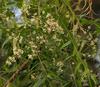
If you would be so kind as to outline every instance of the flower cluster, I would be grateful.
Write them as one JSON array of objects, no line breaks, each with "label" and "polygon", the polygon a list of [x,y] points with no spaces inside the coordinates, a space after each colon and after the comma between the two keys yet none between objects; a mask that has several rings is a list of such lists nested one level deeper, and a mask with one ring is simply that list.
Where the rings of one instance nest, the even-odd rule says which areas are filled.
[{"label": "flower cluster", "polygon": [[[18,38],[20,37],[14,37],[13,40],[13,54],[19,58],[20,58],[23,53],[23,50],[19,47],[19,43],[18,43],[20,39]],[[21,43],[21,42],[20,41],[20,43]]]},{"label": "flower cluster", "polygon": [[59,25],[58,20],[57,22],[49,12],[46,17],[47,21],[46,19],[46,22],[44,26],[46,30],[47,29],[48,34],[49,33],[54,32],[58,32],[62,34],[64,33],[63,28]]},{"label": "flower cluster", "polygon": [[7,66],[8,65],[12,65],[11,64],[16,62],[16,60],[14,56],[11,57],[10,55],[6,61]]},{"label": "flower cluster", "polygon": [[29,54],[28,55],[28,59],[32,59],[31,60],[38,55],[39,52],[38,49],[37,45],[32,41],[31,42],[30,40],[29,45],[31,49],[31,53]]},{"label": "flower cluster", "polygon": [[31,21],[31,24],[35,26],[37,29],[41,23],[42,25],[42,21],[40,20],[41,16],[37,16],[37,13],[34,13],[30,21]]},{"label": "flower cluster", "polygon": [[58,61],[56,65],[58,68],[58,72],[57,70],[58,73],[63,72],[63,69],[62,69],[64,65],[65,64],[61,61]]}]

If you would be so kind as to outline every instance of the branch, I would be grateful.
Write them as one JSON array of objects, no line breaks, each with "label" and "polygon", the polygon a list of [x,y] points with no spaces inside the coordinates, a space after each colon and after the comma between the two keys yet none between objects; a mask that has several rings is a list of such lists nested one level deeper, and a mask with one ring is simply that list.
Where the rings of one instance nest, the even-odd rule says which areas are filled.
[{"label": "branch", "polygon": [[27,60],[16,70],[15,74],[14,72],[13,74],[10,78],[8,81],[7,79],[7,81],[4,85],[3,87],[9,87],[9,84],[13,81],[14,81],[16,77],[23,68],[28,64],[29,60]]}]

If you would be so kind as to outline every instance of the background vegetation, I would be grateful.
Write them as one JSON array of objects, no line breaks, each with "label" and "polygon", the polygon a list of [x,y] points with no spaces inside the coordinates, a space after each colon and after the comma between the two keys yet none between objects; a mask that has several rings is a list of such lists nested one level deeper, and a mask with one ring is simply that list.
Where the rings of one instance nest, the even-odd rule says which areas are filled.
[{"label": "background vegetation", "polygon": [[[0,87],[86,87],[86,86],[90,87],[94,87],[98,84],[99,80],[98,80],[93,68],[93,64],[90,60],[95,57],[96,51],[96,45],[97,37],[100,31],[100,24],[98,23],[99,19],[94,19],[93,16],[92,4],[93,4],[91,0],[78,0],[77,2],[73,0],[0,0],[0,68],[1,66],[0,73]],[[16,11],[17,9],[20,13],[17,15]],[[19,15],[20,17],[17,16]]]}]

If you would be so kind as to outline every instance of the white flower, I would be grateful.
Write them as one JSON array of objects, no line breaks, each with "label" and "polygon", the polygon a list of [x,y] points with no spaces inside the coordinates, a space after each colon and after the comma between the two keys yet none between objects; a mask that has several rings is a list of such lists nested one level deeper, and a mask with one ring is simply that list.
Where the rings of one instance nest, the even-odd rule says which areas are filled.
[{"label": "white flower", "polygon": [[50,17],[51,15],[49,12],[46,16],[46,18]]},{"label": "white flower", "polygon": [[45,14],[45,11],[43,9],[42,14]]},{"label": "white flower", "polygon": [[57,62],[57,66],[62,67],[64,65],[62,61],[58,61],[60,62]]},{"label": "white flower", "polygon": [[13,56],[11,62],[16,62],[15,56],[14,58]]},{"label": "white flower", "polygon": [[7,60],[6,63],[7,65],[11,65],[12,63],[11,62]]},{"label": "white flower", "polygon": [[33,56],[30,54],[28,54],[28,59],[29,59],[33,60]]}]

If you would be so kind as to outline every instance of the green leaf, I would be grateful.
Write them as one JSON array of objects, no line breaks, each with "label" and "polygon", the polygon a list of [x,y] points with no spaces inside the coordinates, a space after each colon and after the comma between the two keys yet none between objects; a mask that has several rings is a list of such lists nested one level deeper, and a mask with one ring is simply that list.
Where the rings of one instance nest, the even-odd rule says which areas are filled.
[{"label": "green leaf", "polygon": [[66,42],[66,43],[62,45],[60,49],[62,49],[66,47],[70,44],[71,44],[71,41],[70,41]]}]

